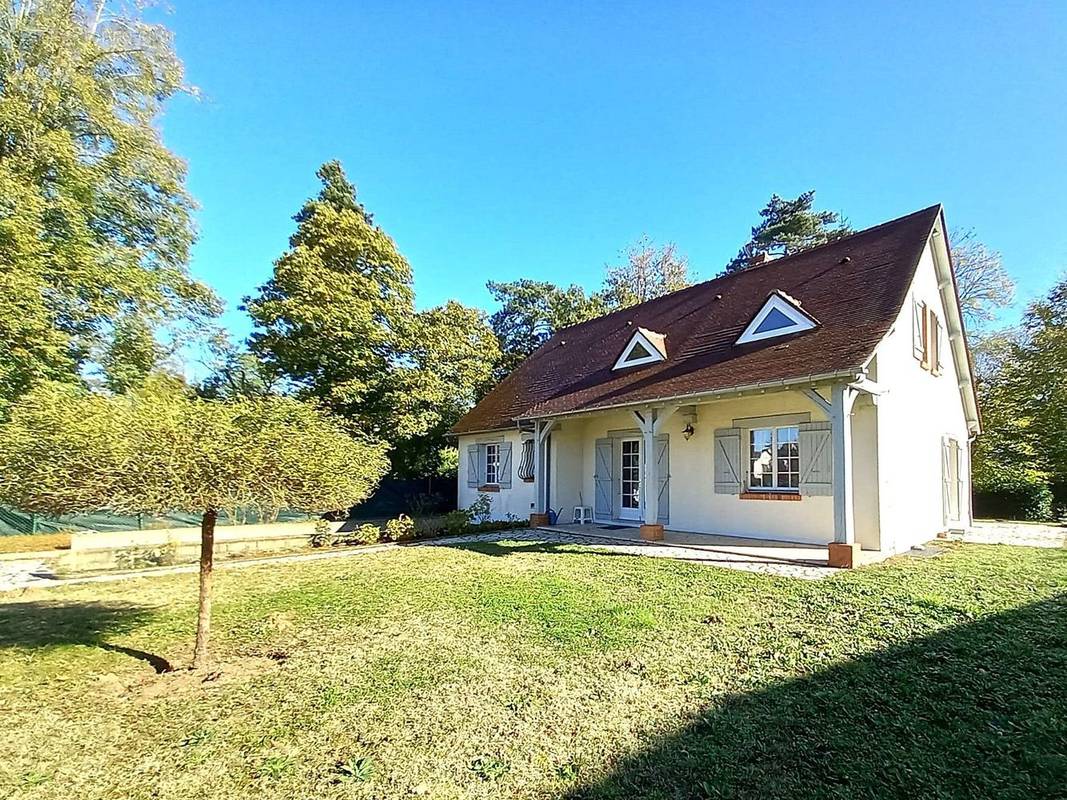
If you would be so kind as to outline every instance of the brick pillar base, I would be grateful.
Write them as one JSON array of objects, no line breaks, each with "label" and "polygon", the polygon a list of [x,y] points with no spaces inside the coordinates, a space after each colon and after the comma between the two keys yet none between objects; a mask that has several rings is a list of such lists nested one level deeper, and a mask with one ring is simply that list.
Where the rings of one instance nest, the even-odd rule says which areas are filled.
[{"label": "brick pillar base", "polygon": [[549,526],[549,515],[546,513],[531,513],[529,523],[530,527],[534,527]]},{"label": "brick pillar base", "polygon": [[839,543],[835,542],[828,545],[828,566],[837,568],[850,569],[858,565],[860,551],[861,549],[859,543]]},{"label": "brick pillar base", "polygon": [[639,529],[640,539],[650,541],[658,541],[664,539],[664,529],[662,525],[658,524],[642,524]]}]

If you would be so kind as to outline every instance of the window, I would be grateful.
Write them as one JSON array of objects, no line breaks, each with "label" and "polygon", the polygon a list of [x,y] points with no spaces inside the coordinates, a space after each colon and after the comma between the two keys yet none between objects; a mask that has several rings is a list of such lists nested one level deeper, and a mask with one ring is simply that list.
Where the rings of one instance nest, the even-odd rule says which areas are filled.
[{"label": "window", "polygon": [[499,483],[499,475],[500,449],[499,444],[487,444],[485,450],[485,456],[486,460],[485,469],[485,483],[491,485],[495,485]]},{"label": "window", "polygon": [[795,491],[799,490],[799,429],[796,425],[787,427],[759,428],[750,430],[749,483],[752,489]]},{"label": "window", "polygon": [[806,331],[816,327],[817,321],[806,312],[801,309],[799,301],[779,290],[771,293],[760,309],[751,320],[735,343],[739,345]]},{"label": "window", "polygon": [[666,354],[666,344],[665,335],[639,327],[635,332],[615,363],[613,369],[643,365],[665,360]]}]

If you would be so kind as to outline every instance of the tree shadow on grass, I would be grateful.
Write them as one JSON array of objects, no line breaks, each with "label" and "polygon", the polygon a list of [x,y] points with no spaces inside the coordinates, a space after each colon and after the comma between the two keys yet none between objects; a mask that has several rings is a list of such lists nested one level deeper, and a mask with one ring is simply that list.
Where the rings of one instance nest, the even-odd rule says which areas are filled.
[{"label": "tree shadow on grass", "polygon": [[650,743],[647,748],[613,765],[607,775],[568,794],[570,800],[590,798],[849,798],[872,797],[941,798],[963,797],[1011,798],[1062,797],[1067,783],[1067,594],[1053,599],[963,625],[814,674],[726,700],[694,716],[681,730]]},{"label": "tree shadow on grass", "polygon": [[158,673],[170,672],[174,668],[164,657],[107,642],[108,637],[129,632],[143,623],[153,610],[139,605],[93,601],[83,603],[35,601],[0,604],[0,649],[17,647],[30,648],[45,648],[66,645],[83,645],[123,654],[146,662]]}]

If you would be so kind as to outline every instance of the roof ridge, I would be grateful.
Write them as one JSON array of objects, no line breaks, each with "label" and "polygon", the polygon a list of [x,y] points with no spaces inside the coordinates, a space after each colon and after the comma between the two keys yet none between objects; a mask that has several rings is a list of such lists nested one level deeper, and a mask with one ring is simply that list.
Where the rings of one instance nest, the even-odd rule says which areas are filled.
[{"label": "roof ridge", "polygon": [[614,315],[633,310],[681,293],[691,291],[715,282],[733,278],[738,275],[771,266],[777,266],[784,262],[816,251],[829,246],[838,245],[849,240],[930,212],[936,209],[940,210],[944,204],[938,203],[924,208],[868,227],[834,240],[729,273],[723,273],[710,278],[630,306],[618,309],[556,330],[542,345],[543,346],[559,335],[593,322],[604,320]]},{"label": "roof ridge", "polygon": [[839,245],[849,240],[878,230],[930,212],[935,209],[941,209],[943,204],[939,203],[918,210],[848,234],[836,239],[782,256],[764,261],[764,262],[737,270],[729,275],[733,275],[774,265],[778,265],[784,261],[808,254],[833,245]]}]

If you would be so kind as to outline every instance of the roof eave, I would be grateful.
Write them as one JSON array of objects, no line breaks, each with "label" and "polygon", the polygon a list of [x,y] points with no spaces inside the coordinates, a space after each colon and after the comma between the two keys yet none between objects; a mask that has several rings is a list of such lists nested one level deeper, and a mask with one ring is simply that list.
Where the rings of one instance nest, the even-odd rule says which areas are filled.
[{"label": "roof eave", "polygon": [[853,380],[862,378],[864,374],[862,365],[826,373],[814,374],[793,379],[780,379],[698,392],[659,397],[552,413],[534,414],[524,414],[514,418],[516,422],[527,420],[554,418],[593,414],[605,411],[661,404],[694,402],[704,399],[710,400],[736,394],[771,389],[786,389],[847,379]]}]

